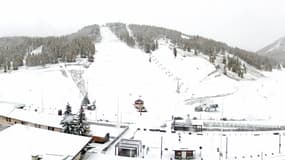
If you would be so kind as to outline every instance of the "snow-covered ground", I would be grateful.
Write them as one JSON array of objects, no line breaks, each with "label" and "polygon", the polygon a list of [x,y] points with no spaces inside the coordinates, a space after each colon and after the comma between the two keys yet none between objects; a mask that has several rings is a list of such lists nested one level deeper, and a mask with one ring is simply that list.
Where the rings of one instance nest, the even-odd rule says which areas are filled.
[{"label": "snow-covered ground", "polygon": [[[71,65],[63,66],[63,64],[49,65],[45,67],[34,67],[22,69],[6,74],[0,74],[0,101],[23,103],[44,112],[48,111],[57,114],[57,109],[64,109],[66,104],[70,103],[74,113],[78,111],[83,96],[69,71],[76,70],[81,72],[84,79],[85,88],[91,101],[96,100],[96,111],[86,113],[90,120],[106,120],[114,122],[132,124],[132,128],[158,128],[165,123],[169,123],[172,116],[185,116],[190,113],[191,118],[212,119],[216,120],[222,117],[248,120],[270,121],[281,125],[285,118],[282,113],[283,92],[285,88],[285,71],[264,72],[265,77],[252,81],[236,81],[218,73],[211,74],[216,68],[204,58],[197,56],[190,56],[184,57],[179,54],[175,59],[173,53],[166,42],[160,42],[159,49],[151,54],[147,54],[138,49],[130,48],[119,40],[107,27],[101,27],[102,42],[96,45],[95,61],[87,68],[77,65]],[[240,133],[230,133],[228,140],[230,146],[229,157],[248,155],[255,155],[255,157],[262,152],[269,154],[277,154],[278,136],[269,133],[267,137],[255,136],[251,132],[244,135],[234,135]],[[213,159],[213,155],[218,159],[217,147],[221,144],[221,139],[218,133],[209,133],[202,135],[191,135],[182,132],[182,140],[194,146],[204,146],[202,152],[204,159]],[[135,138],[142,139],[143,143],[153,148],[148,158],[159,158],[160,134],[152,133],[145,133],[140,130]],[[169,149],[163,157],[168,160],[172,155],[172,147],[180,145],[176,143],[178,134],[168,133],[163,133],[165,145]],[[204,103],[219,104],[218,112],[211,113],[199,112],[194,112],[194,107]],[[148,112],[139,114],[133,106],[134,101],[139,98],[143,99]],[[176,92],[179,79],[180,93]],[[261,142],[267,145],[253,147]],[[133,134],[131,130],[125,136]],[[156,141],[151,144],[155,136]],[[108,154],[115,154],[111,150]],[[226,138],[223,138],[223,146]],[[178,49],[178,53],[183,52]]]},{"label": "snow-covered ground", "polygon": [[64,76],[61,67],[58,65],[51,65],[53,66],[41,67],[34,67],[26,69],[22,69],[6,74],[0,74],[0,89],[1,87],[0,96],[0,100],[5,101],[26,104],[27,106],[31,106],[33,108],[37,108],[40,112],[44,107],[44,110],[53,110],[56,114],[58,109],[64,109],[67,102],[75,106],[80,104],[79,98],[82,97],[77,87],[73,81],[68,77]]}]

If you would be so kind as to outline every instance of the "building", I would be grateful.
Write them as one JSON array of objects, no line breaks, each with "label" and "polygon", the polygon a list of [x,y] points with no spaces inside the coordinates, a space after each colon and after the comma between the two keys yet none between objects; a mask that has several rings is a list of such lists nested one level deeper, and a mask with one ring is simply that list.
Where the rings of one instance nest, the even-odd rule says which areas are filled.
[{"label": "building", "polygon": [[202,132],[203,128],[203,125],[197,121],[193,121],[190,119],[190,115],[187,115],[187,117],[185,121],[182,117],[174,117],[172,123],[171,122],[171,127],[172,131],[187,131]]},{"label": "building", "polygon": [[[22,107],[24,106],[12,103],[0,102],[0,129],[9,126],[16,124],[20,124],[32,127],[44,129],[59,132],[63,132],[63,128],[60,122],[63,120],[63,116],[54,113],[50,114],[38,111],[28,109],[27,107]],[[90,124],[90,131],[89,136],[92,140],[92,142],[100,143],[104,143],[104,145],[98,145],[96,148],[99,150],[104,150],[108,145],[114,141],[114,138],[120,137],[129,128],[125,126],[118,127],[114,124],[106,124],[99,122],[88,121]],[[112,137],[112,140],[109,138]]]},{"label": "building", "polygon": [[62,116],[61,116],[54,114],[49,114],[41,112],[37,110],[30,110],[22,105],[10,103],[0,103],[0,124],[5,125],[21,124],[49,130],[61,132],[62,131],[62,127],[60,123],[61,119],[62,121]]},{"label": "building", "polygon": [[187,148],[178,148],[180,149],[176,149],[172,150],[174,151],[174,159],[183,160],[187,160],[194,159],[195,157],[195,150],[194,150]]},{"label": "building", "polygon": [[37,159],[46,160],[79,160],[84,152],[85,146],[91,141],[91,137],[87,137],[79,136],[57,132],[50,131],[43,129],[36,128],[19,124],[15,124],[4,130],[0,132],[0,147],[1,153],[0,158],[10,160],[32,160],[30,159],[39,160]]},{"label": "building", "polygon": [[139,140],[123,139],[121,139],[120,142],[117,143],[115,147],[115,155],[123,156],[128,157],[140,157],[140,153],[142,152],[142,142]]}]

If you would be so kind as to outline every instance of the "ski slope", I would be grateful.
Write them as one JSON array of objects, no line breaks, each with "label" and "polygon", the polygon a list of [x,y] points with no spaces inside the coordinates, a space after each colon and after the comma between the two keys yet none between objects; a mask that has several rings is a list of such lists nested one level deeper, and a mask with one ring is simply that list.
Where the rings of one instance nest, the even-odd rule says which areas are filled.
[{"label": "ski slope", "polygon": [[[285,88],[285,71],[262,72],[266,76],[253,81],[237,81],[215,72],[215,67],[202,57],[196,56],[183,57],[179,49],[176,59],[167,42],[160,41],[159,49],[148,55],[137,48],[130,48],[119,40],[107,27],[101,27],[102,42],[96,45],[95,61],[87,68],[80,64],[59,64],[36,67],[27,67],[5,74],[0,74],[0,101],[25,104],[32,109],[57,115],[57,109],[64,109],[67,103],[71,104],[73,113],[77,113],[83,96],[81,91],[85,89],[91,101],[96,100],[97,109],[93,112],[85,111],[89,120],[109,121],[118,123],[131,124],[131,131],[125,135],[128,139],[137,128],[160,128],[163,124],[168,124],[173,116],[186,117],[187,113],[193,118],[205,120],[218,120],[222,117],[229,119],[255,121],[262,123],[271,122],[275,124],[284,124],[285,118],[282,113],[283,92]],[[278,150],[276,146],[278,140],[271,132],[268,137],[255,138],[250,132],[247,136],[233,136],[239,133],[230,133],[228,141],[232,143],[229,154],[230,158],[254,155],[258,159],[257,154],[265,150],[276,155]],[[190,138],[186,132],[181,136],[187,141],[195,142],[195,149],[201,145],[207,148],[203,151],[206,160],[212,157],[219,158],[216,149],[223,139],[222,145],[225,145],[225,140],[217,132],[206,137],[198,135]],[[135,138],[146,139],[143,143],[153,147],[148,158],[159,159],[159,139],[162,135],[166,137],[165,146],[172,148],[177,144],[177,134],[165,134],[147,133],[140,131]],[[194,107],[204,103],[219,104],[218,112],[194,112]],[[85,84],[80,90],[70,74],[71,70],[80,71]],[[140,114],[133,106],[134,101],[139,98],[143,99],[148,112]],[[266,146],[254,147],[261,140],[268,142]],[[163,157],[168,160],[171,156],[171,148]],[[240,149],[241,142],[248,142],[247,147]],[[180,87],[180,93],[176,93],[178,83]],[[157,138],[152,142],[152,137]],[[113,149],[109,153],[114,154]]]},{"label": "ski slope", "polygon": [[[101,43],[96,45],[97,55],[96,53],[95,61],[86,72],[85,78],[88,79],[88,92],[90,97],[94,97],[96,99],[98,119],[107,119],[115,122],[118,119],[123,122],[135,122],[139,114],[134,107],[133,104],[136,99],[141,98],[145,101],[145,105],[149,113],[153,113],[152,117],[148,117],[149,120],[158,119],[167,119],[171,118],[171,112],[175,106],[176,100],[166,98],[175,96],[175,84],[156,67],[148,61],[149,55],[145,54],[139,50],[130,48],[126,45],[118,40],[108,28],[101,28],[103,38]],[[117,114],[119,117],[115,118]]]}]

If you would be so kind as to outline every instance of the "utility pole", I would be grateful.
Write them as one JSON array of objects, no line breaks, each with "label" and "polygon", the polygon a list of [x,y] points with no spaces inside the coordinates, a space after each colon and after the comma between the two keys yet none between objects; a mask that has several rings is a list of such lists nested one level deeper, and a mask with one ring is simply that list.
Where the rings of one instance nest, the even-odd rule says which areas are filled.
[{"label": "utility pole", "polygon": [[223,118],[223,107],[222,105],[222,110],[221,117],[220,121],[222,121],[221,132],[220,142],[219,155],[219,160],[222,160],[223,155],[222,150],[222,145],[223,139],[222,141],[223,137],[223,125],[224,127]]},{"label": "utility pole", "polygon": [[163,151],[163,147],[162,149],[163,145],[162,147],[163,143],[163,136],[161,136],[161,158],[162,160]]},{"label": "utility pole", "polygon": [[279,154],[281,154],[281,133],[279,133]]},{"label": "utility pole", "polygon": [[228,158],[228,137],[226,137],[226,156],[225,154],[227,160]]}]

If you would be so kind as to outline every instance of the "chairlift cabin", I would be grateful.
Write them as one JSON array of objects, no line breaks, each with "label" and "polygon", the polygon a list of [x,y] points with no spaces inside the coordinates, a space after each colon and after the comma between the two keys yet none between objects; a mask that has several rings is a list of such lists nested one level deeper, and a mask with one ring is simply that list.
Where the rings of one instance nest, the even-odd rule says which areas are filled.
[{"label": "chairlift cabin", "polygon": [[89,104],[87,107],[87,110],[91,110],[92,111],[96,109],[96,100],[95,100],[91,103],[93,104]]},{"label": "chairlift cabin", "polygon": [[146,112],[145,106],[144,105],[144,101],[140,99],[136,99],[138,100],[135,100],[134,105],[136,109],[140,112]]}]

